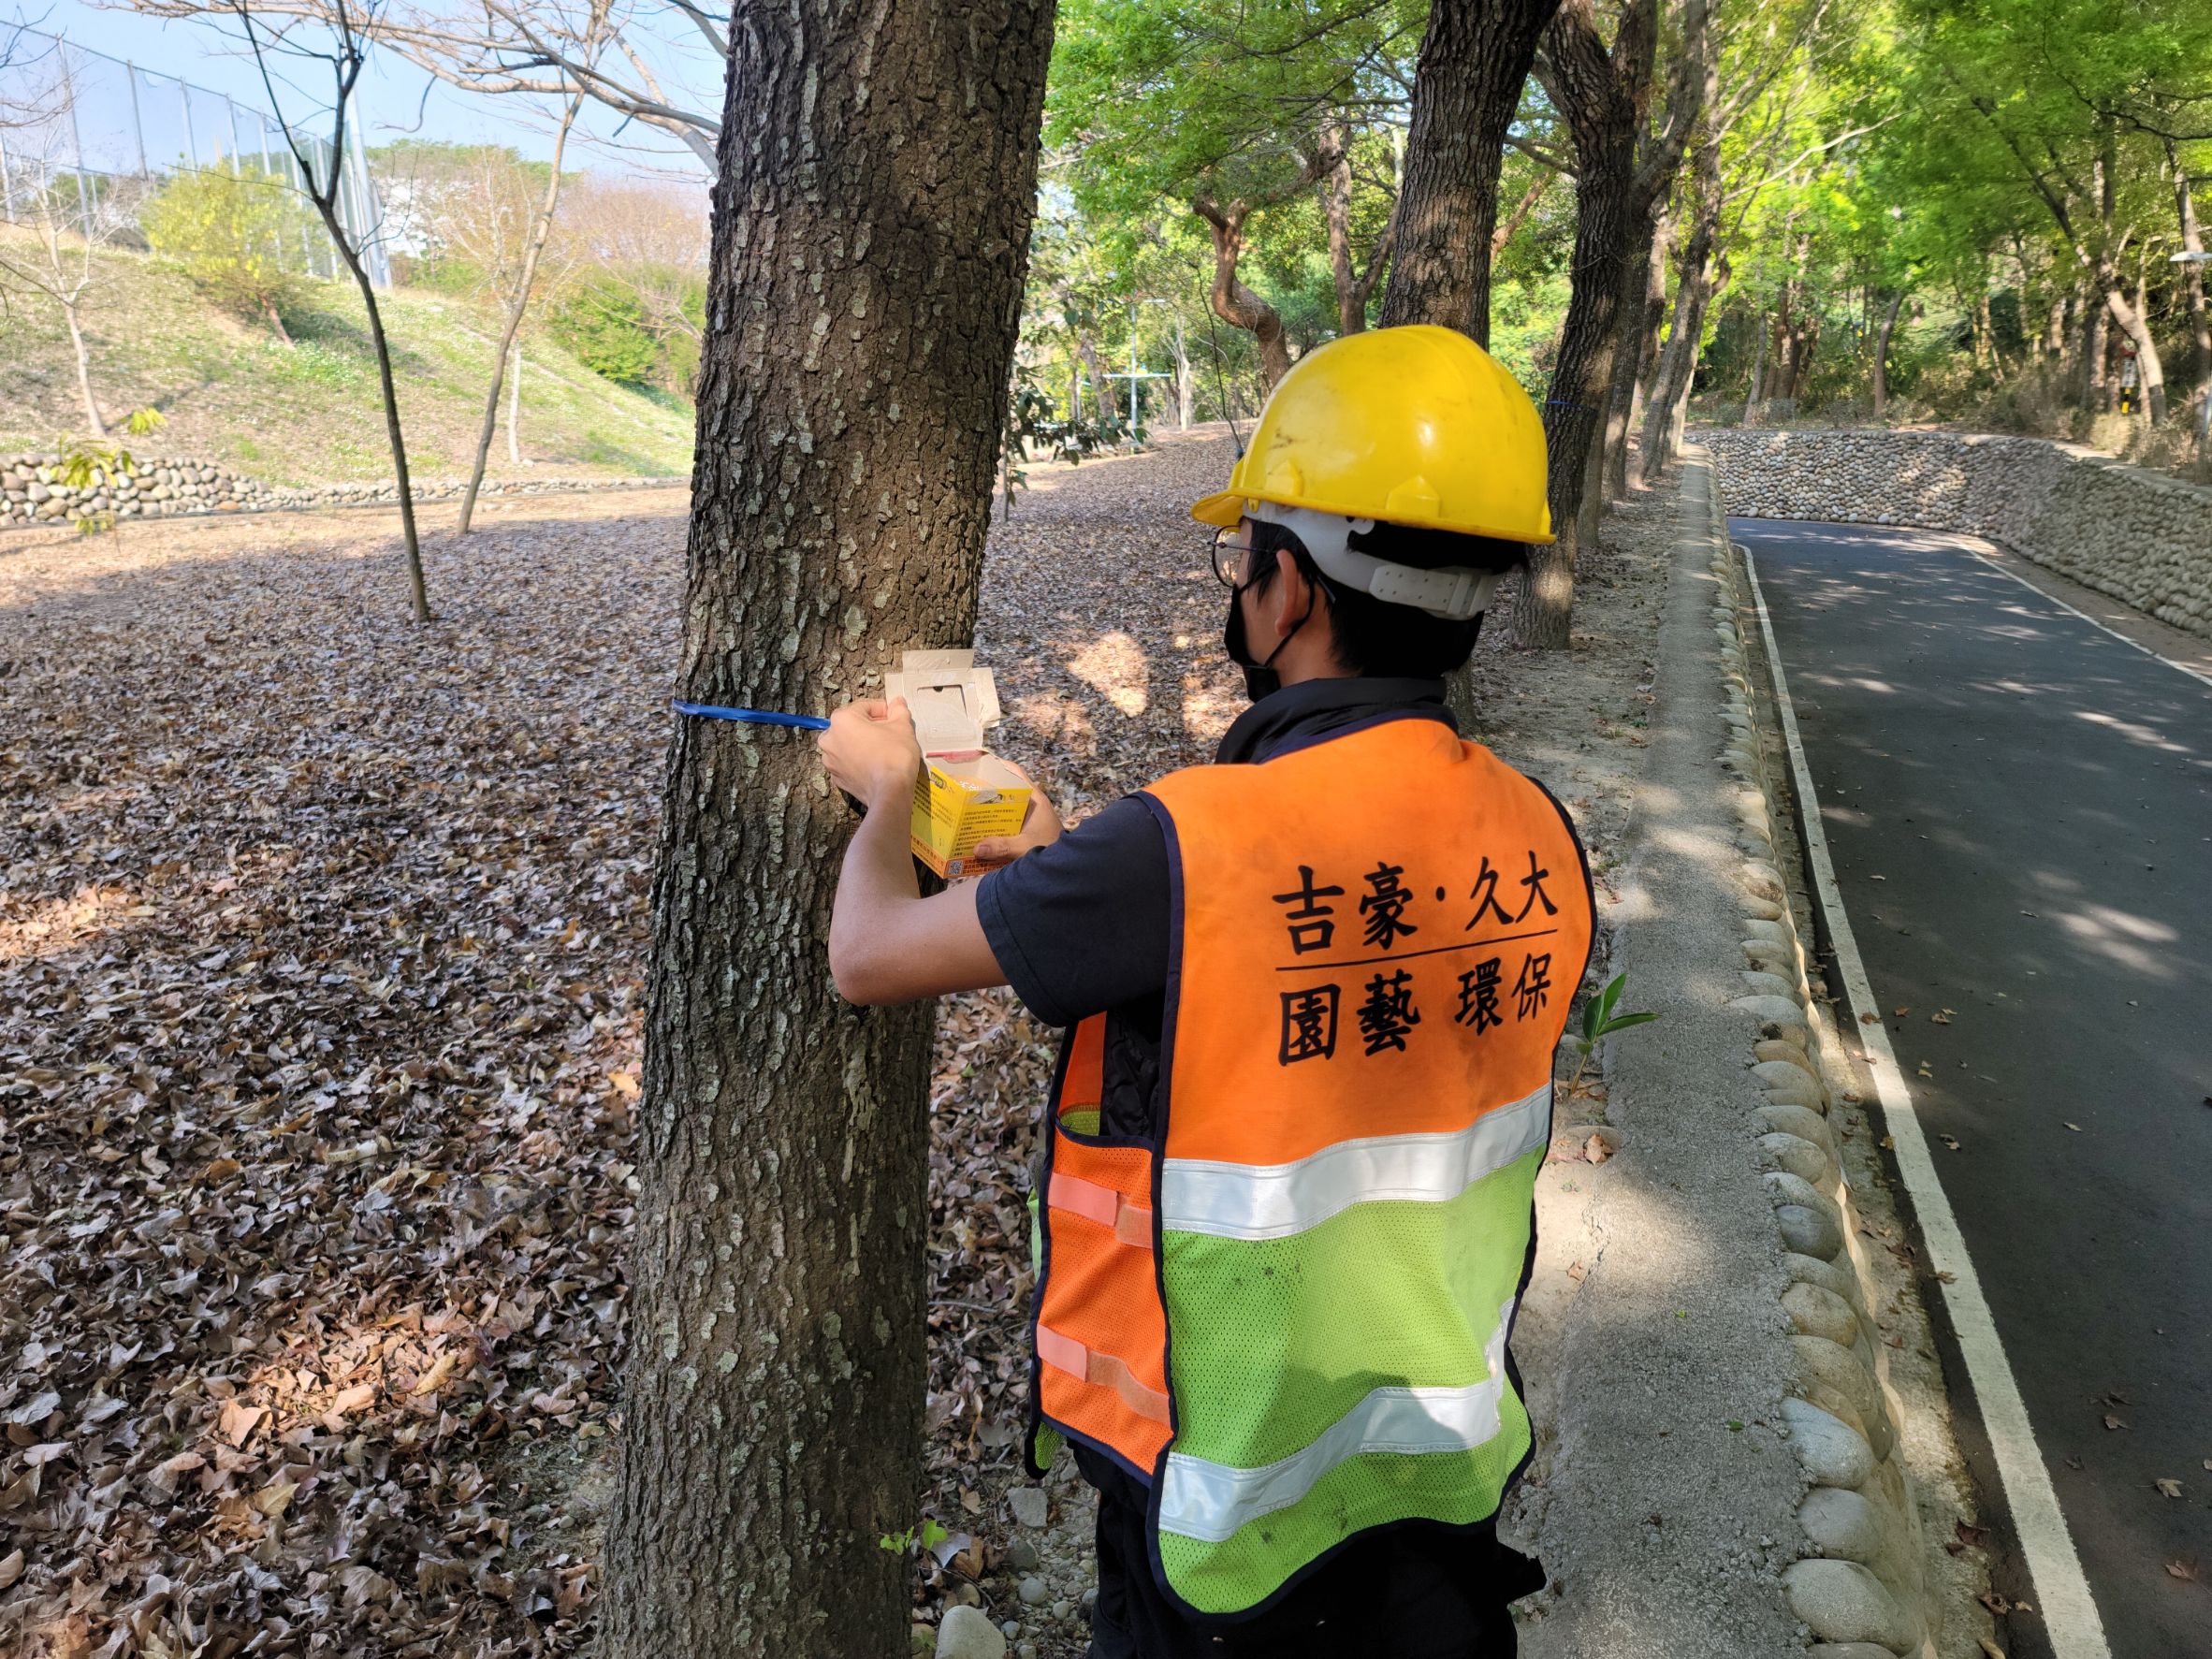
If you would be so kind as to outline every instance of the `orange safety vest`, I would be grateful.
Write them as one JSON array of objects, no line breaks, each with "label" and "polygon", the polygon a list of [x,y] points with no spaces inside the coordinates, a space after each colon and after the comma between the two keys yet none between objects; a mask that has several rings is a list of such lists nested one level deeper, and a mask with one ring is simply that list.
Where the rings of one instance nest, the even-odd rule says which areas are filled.
[{"label": "orange safety vest", "polygon": [[1042,1181],[1030,1463],[1041,1475],[1055,1433],[1076,1436],[1148,1482],[1155,1573],[1171,1600],[1193,1614],[1230,1617],[1262,1609],[1310,1564],[1359,1534],[1411,1518],[1466,1525],[1491,1517],[1532,1443],[1504,1346],[1532,1251],[1534,1179],[1549,1142],[1553,1057],[1590,952],[1594,921],[1587,867],[1566,815],[1546,792],[1438,720],[1401,717],[1248,764],[1205,765],[1169,776],[1143,795],[1166,832],[1171,872],[1171,940],[1156,1140],[1099,1135],[1104,1016],[1085,1019],[1064,1045]]}]

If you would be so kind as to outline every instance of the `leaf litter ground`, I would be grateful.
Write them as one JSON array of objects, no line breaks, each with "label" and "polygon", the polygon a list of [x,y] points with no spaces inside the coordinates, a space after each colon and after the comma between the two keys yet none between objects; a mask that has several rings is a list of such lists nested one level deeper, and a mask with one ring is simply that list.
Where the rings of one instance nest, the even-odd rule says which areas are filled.
[{"label": "leaf litter ground", "polygon": [[[414,629],[387,522],[370,513],[134,524],[120,537],[0,543],[0,1652],[31,1659],[183,1653],[512,1654],[582,1652],[591,1632],[598,1530],[610,1477],[648,905],[686,507],[677,492],[497,503],[463,550],[435,535],[427,559],[440,622]],[[1009,715],[999,744],[1076,816],[1205,756],[1243,702],[1217,642],[1225,602],[1184,507],[1227,472],[1228,443],[1205,433],[1131,458],[1041,468],[991,540],[978,646],[997,670]],[[1003,992],[949,1000],[941,1012],[933,1093],[929,1513],[955,1534],[915,1594],[924,1623],[951,1600],[980,1600],[1039,1654],[1081,1652],[1089,1510],[1073,1481],[1055,1481],[1043,1529],[1013,1519],[1028,1274],[1026,1199],[1054,1038]],[[1667,499],[1624,508],[1582,575],[1573,650],[1531,656],[1486,636],[1476,663],[1482,739],[1554,787],[1579,822],[1605,899],[1647,706]]]}]

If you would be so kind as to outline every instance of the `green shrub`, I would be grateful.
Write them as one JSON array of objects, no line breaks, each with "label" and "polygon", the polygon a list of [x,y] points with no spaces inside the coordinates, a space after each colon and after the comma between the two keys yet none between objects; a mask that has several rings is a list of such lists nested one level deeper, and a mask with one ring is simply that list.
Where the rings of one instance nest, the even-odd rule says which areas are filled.
[{"label": "green shrub", "polygon": [[553,337],[591,371],[618,384],[638,386],[654,383],[662,367],[662,343],[648,326],[643,307],[634,292],[613,278],[595,275],[566,295],[550,316]]},{"label": "green shrub", "polygon": [[280,313],[299,298],[304,285],[301,276],[286,265],[301,258],[302,235],[321,236],[319,227],[309,231],[304,206],[283,181],[236,161],[173,175],[140,209],[139,225],[154,253],[178,264],[196,285],[216,302],[242,315],[265,319],[281,338],[289,339]]},{"label": "green shrub", "polygon": [[695,383],[699,356],[697,337],[705,321],[705,282],[701,275],[667,267],[639,266],[597,271],[565,293],[551,308],[547,321],[552,337],[592,371],[608,380],[648,393],[657,390],[688,400]]}]

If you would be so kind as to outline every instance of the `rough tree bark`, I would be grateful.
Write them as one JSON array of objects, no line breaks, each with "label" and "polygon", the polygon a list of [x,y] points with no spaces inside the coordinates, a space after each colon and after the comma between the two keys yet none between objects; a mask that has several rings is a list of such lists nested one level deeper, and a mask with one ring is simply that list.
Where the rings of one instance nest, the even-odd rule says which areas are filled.
[{"label": "rough tree bark", "polygon": [[1209,298],[1215,312],[1223,321],[1253,333],[1258,347],[1260,375],[1265,388],[1270,390],[1288,370],[1290,360],[1280,313],[1263,298],[1241,283],[1237,274],[1244,245],[1244,224],[1254,205],[1240,197],[1222,207],[1211,195],[1196,197],[1192,207],[1210,227],[1215,252],[1215,272]]},{"label": "rough tree bark", "polygon": [[1608,402],[1603,450],[1602,498],[1619,502],[1627,495],[1627,439],[1637,405],[1650,377],[1658,327],[1665,306],[1666,253],[1676,229],[1671,213],[1662,212],[1653,223],[1651,238],[1638,259],[1626,273],[1623,295],[1623,344]]},{"label": "rough tree bark", "polygon": [[1505,138],[1513,121],[1538,41],[1561,0],[1437,0],[1432,7],[1418,65],[1396,219],[1397,236],[1380,318],[1383,327],[1421,322],[1453,327],[1488,345],[1491,266]]},{"label": "rough tree bark", "polygon": [[1631,0],[1622,9],[1609,50],[1597,28],[1595,0],[1564,0],[1545,35],[1549,89],[1572,135],[1578,167],[1578,226],[1570,267],[1571,297],[1544,412],[1549,453],[1549,494],[1556,543],[1533,549],[1529,575],[1517,586],[1513,618],[1516,639],[1524,646],[1559,650],[1568,644],[1574,577],[1580,537],[1577,526],[1594,444],[1598,443],[1620,345],[1624,270],[1639,240],[1649,237],[1652,206],[1668,188],[1710,84],[1709,0],[1681,0],[1682,38],[1663,127],[1638,155],[1659,28],[1657,0]]},{"label": "rough tree bark", "polygon": [[[928,1007],[861,1011],[839,1001],[824,964],[833,883],[851,820],[807,742],[720,721],[679,721],[671,732],[653,917],[621,1466],[607,1537],[606,1659],[788,1659],[906,1652],[907,1564],[878,1540],[913,1526],[922,1479]],[[1028,247],[1053,0],[883,0],[864,29],[838,0],[739,0],[721,133],[680,665],[680,693],[713,702],[813,710],[868,691],[900,648],[954,647],[969,640]]]},{"label": "rough tree bark", "polygon": [[1679,424],[1694,378],[1707,308],[1715,286],[1722,197],[1719,138],[1709,125],[1699,140],[1694,164],[1689,213],[1690,230],[1680,259],[1676,298],[1666,342],[1654,373],[1654,386],[1648,399],[1639,471],[1645,485],[1654,484],[1677,451]]},{"label": "rough tree bark", "polygon": [[[558,207],[562,186],[561,168],[566,140],[579,112],[583,95],[578,93],[566,105],[557,129],[546,192],[535,215],[513,291],[507,297],[502,329],[493,374],[488,387],[471,473],[458,508],[456,535],[468,534],[495,433],[499,402],[511,355],[518,354],[517,337],[529,305],[543,251]],[[510,421],[510,448],[517,444]]]}]

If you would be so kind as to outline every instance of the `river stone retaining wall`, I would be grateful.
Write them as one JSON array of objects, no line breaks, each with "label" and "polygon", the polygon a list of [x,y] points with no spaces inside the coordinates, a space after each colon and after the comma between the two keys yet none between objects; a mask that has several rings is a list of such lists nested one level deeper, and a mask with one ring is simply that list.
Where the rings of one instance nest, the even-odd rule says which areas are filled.
[{"label": "river stone retaining wall", "polygon": [[[1782,1407],[1794,1450],[1809,1486],[1797,1514],[1811,1554],[1784,1569],[1782,1587],[1792,1610],[1812,1633],[1816,1659],[1935,1659],[1942,1616],[1923,1563],[1926,1548],[1901,1446],[1899,1409],[1887,1382],[1875,1286],[1856,1254],[1859,1222],[1831,1113],[1830,1079],[1850,1070],[1814,1008],[1809,949],[1793,909],[1777,838],[1786,834],[1786,781],[1761,737],[1744,641],[1745,581],[1727,537],[1721,489],[1712,492],[1714,630],[1720,640],[1731,735],[1721,758],[1741,785],[1733,803],[1746,860],[1738,872],[1745,994],[1733,1004],[1760,1022],[1747,1062],[1768,1099],[1753,1127],[1789,1280],[1779,1300],[1789,1330],[1796,1385]],[[1751,512],[1739,494],[1729,507]]]},{"label": "river stone retaining wall", "polygon": [[2001,542],[2025,557],[2198,636],[2212,638],[2212,489],[2133,468],[2080,446],[2034,438],[1966,435],[1933,431],[1781,431],[1725,429],[1702,434],[1735,514],[1746,517],[1904,525],[1961,532]]},{"label": "river stone retaining wall", "polygon": [[[227,469],[184,458],[139,459],[136,471],[111,483],[104,478],[80,489],[59,482],[64,463],[59,456],[0,457],[0,530],[113,513],[117,519],[389,503],[397,501],[397,489],[389,483],[342,483],[297,488],[269,488]],[[479,494],[483,498],[586,490],[662,488],[686,483],[684,478],[547,479],[487,481]],[[418,502],[458,499],[465,488],[464,480],[415,481],[412,492]]]}]

